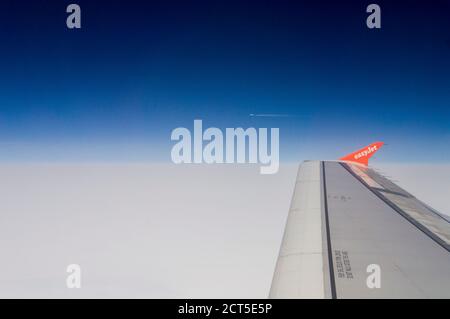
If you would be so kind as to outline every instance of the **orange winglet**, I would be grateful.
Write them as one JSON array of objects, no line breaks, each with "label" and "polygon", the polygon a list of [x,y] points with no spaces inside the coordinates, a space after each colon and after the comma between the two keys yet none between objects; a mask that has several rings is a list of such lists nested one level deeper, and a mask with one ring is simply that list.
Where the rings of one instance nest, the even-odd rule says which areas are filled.
[{"label": "orange winglet", "polygon": [[352,162],[361,164],[367,166],[369,158],[385,144],[382,142],[376,142],[345,156],[339,159],[339,160]]}]

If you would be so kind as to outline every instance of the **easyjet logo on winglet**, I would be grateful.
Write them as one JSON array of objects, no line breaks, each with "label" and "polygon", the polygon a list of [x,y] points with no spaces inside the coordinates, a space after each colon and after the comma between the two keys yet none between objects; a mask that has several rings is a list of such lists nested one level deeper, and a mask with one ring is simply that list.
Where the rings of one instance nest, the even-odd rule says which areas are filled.
[{"label": "easyjet logo on winglet", "polygon": [[376,145],[372,147],[370,146],[365,150],[354,155],[354,159],[359,159],[359,158],[368,156],[370,153],[374,152],[378,149]]},{"label": "easyjet logo on winglet", "polygon": [[368,159],[385,143],[381,142],[377,142],[369,145],[357,151],[340,158],[340,160],[346,161],[353,162],[365,165],[367,166],[368,164]]}]

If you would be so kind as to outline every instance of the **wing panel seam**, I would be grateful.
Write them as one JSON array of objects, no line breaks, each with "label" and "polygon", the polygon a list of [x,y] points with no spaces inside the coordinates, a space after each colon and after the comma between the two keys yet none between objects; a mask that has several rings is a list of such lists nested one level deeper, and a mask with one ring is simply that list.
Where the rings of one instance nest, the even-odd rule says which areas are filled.
[{"label": "wing panel seam", "polygon": [[325,164],[322,160],[321,164],[322,168],[322,177],[324,197],[324,205],[325,221],[327,241],[328,254],[328,258],[330,277],[331,299],[337,299],[336,286],[334,272],[333,258],[331,240],[331,236],[329,222],[329,215],[328,210],[327,195],[325,167]]}]

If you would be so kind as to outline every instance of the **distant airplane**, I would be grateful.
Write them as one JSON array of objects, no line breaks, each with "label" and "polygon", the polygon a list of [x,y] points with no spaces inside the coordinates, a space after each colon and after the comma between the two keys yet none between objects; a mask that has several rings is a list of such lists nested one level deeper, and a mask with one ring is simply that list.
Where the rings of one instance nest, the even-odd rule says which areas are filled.
[{"label": "distant airplane", "polygon": [[368,166],[368,160],[384,143],[377,142],[341,158],[337,161],[305,161],[300,165],[283,238],[270,291],[269,298],[450,298],[450,223],[448,219]]}]

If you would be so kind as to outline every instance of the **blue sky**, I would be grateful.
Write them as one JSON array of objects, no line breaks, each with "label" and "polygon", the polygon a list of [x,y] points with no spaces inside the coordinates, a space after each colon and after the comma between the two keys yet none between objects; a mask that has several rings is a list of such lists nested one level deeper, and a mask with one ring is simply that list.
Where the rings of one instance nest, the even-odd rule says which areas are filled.
[{"label": "blue sky", "polygon": [[[450,162],[450,6],[449,1],[436,0],[431,4],[426,1],[377,1],[382,10],[382,29],[370,31],[365,25],[367,2],[325,1],[77,1],[82,10],[82,30],[68,30],[65,25],[67,1],[5,1],[0,12],[0,162],[63,162],[82,161],[157,162],[170,160],[170,131],[179,126],[192,127],[194,119],[203,119],[204,127],[280,127],[281,161],[299,161],[309,158],[333,159],[376,140],[382,140],[388,144],[383,154],[377,155],[380,161],[413,162]],[[276,113],[290,116],[275,118],[250,118],[251,113]]]}]

